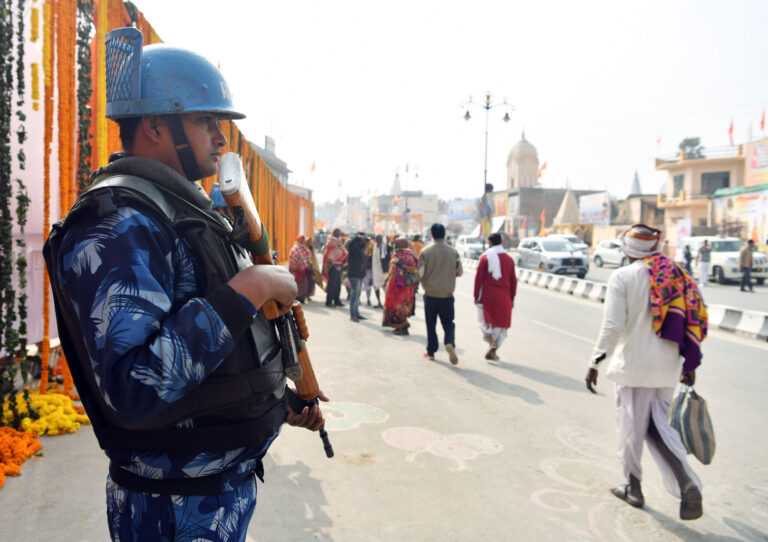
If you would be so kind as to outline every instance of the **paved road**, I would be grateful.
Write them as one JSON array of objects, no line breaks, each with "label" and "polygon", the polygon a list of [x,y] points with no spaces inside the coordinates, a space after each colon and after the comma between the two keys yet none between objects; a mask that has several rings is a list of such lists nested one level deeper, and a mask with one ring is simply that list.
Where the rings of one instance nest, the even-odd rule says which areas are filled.
[{"label": "paved road", "polygon": [[[768,426],[763,388],[768,374],[768,345],[716,332],[704,343],[704,363],[696,389],[709,401],[719,445],[713,464],[705,467],[692,460],[704,483],[705,517],[684,524],[677,519],[678,503],[663,490],[660,476],[649,454],[644,458],[646,509],[632,509],[610,495],[607,488],[621,481],[615,449],[615,407],[610,382],[600,378],[598,397],[585,392],[583,381],[587,359],[601,319],[602,305],[522,285],[508,342],[500,349],[501,362],[487,363],[470,296],[472,273],[461,279],[456,297],[458,366],[451,366],[442,350],[434,363],[421,358],[425,343],[421,303],[409,337],[395,337],[379,326],[380,312],[362,307],[369,320],[354,325],[343,310],[328,310],[318,302],[307,305],[311,350],[320,384],[334,401],[325,411],[337,457],[326,460],[318,436],[287,427],[266,458],[266,484],[260,486],[259,504],[249,531],[249,540],[333,541],[598,540],[664,540],[701,541],[764,540],[768,537],[768,470],[765,466]],[[45,457],[25,463],[21,477],[9,479],[0,494],[0,540],[102,541],[106,539],[103,481],[107,466],[89,430],[72,435],[44,439]]]}]

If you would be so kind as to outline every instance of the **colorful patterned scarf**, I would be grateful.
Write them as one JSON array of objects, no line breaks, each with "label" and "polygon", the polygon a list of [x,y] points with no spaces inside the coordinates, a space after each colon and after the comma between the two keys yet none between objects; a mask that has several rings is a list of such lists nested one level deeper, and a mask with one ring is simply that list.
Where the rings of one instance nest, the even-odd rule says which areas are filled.
[{"label": "colorful patterned scarf", "polygon": [[701,341],[707,336],[708,312],[695,282],[682,267],[662,254],[657,254],[642,259],[650,276],[650,299],[654,331],[658,337],[675,342],[679,345],[680,353],[684,358],[683,371],[693,371],[700,365],[702,356],[700,348]]}]

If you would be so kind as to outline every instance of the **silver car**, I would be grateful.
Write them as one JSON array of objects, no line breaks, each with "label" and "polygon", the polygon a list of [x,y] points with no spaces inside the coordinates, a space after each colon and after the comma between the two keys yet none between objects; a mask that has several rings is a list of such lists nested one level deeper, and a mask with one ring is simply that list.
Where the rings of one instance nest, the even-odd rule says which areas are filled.
[{"label": "silver car", "polygon": [[558,274],[574,274],[583,279],[588,271],[588,259],[568,241],[558,238],[536,237],[522,240],[518,247],[518,267],[536,269],[540,271]]},{"label": "silver car", "polygon": [[604,265],[613,265],[621,267],[628,264],[629,260],[621,248],[620,242],[617,238],[613,240],[606,240],[599,243],[595,250],[592,258],[594,263],[597,267],[601,267]]}]

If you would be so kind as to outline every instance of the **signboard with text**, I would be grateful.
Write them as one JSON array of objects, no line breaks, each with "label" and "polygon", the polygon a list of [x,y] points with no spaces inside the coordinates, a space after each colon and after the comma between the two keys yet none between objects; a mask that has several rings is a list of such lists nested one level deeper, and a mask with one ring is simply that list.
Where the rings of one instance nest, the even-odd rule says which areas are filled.
[{"label": "signboard with text", "polygon": [[599,193],[584,195],[579,197],[579,223],[584,224],[592,224],[598,226],[608,226],[610,223],[610,197],[607,191]]}]

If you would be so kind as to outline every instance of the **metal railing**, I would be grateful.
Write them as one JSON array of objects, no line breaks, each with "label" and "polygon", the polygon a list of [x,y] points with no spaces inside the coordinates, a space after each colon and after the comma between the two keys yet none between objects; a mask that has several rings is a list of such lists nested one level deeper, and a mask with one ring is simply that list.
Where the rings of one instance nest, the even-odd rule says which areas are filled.
[{"label": "metal railing", "polygon": [[662,164],[675,163],[687,160],[701,159],[735,158],[744,156],[743,149],[743,144],[736,146],[731,146],[711,147],[701,148],[697,154],[693,156],[686,156],[685,151],[680,151],[670,154],[660,156],[656,158],[657,164]]}]

